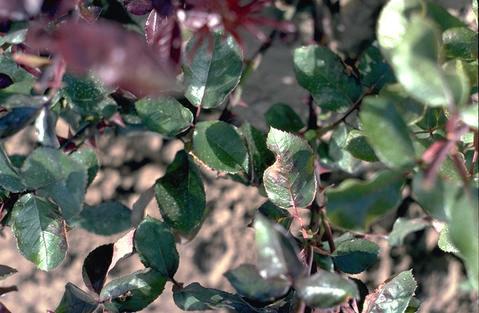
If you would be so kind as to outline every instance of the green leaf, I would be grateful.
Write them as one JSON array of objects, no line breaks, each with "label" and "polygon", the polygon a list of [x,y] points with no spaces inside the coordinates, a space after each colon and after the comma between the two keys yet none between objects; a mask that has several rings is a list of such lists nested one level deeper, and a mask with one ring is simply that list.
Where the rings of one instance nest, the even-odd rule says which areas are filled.
[{"label": "green leaf", "polygon": [[98,79],[92,76],[78,77],[67,73],[63,78],[64,86],[61,91],[61,93],[72,106],[75,111],[85,116],[102,116],[102,111],[106,105],[114,105],[114,102],[108,99],[107,98],[109,91]]},{"label": "green leaf", "polygon": [[29,124],[34,121],[39,112],[39,109],[32,107],[16,107],[11,109],[4,115],[0,117],[0,139],[6,138],[11,136],[15,134],[24,128]]},{"label": "green leaf", "polygon": [[248,158],[250,162],[249,166],[248,171],[250,177],[250,181],[258,185],[262,182],[263,174],[267,167],[271,165],[274,161],[274,155],[268,149],[266,143],[266,137],[264,133],[255,128],[250,124],[246,122],[239,128],[240,134],[246,143],[247,148],[249,157]]},{"label": "green leaf", "polygon": [[395,77],[393,72],[391,68],[381,54],[381,52],[376,45],[371,45],[361,56],[359,60],[358,69],[361,75],[361,84],[366,87],[370,88],[374,90],[380,90],[387,84],[395,82]]},{"label": "green leaf", "polygon": [[392,230],[390,234],[388,239],[390,246],[395,247],[403,244],[404,240],[409,234],[422,230],[430,224],[422,219],[414,219],[398,218],[395,222]]},{"label": "green leaf", "polygon": [[11,192],[20,192],[25,190],[25,186],[23,184],[19,175],[16,170],[11,163],[6,153],[0,144],[0,186],[4,189]]},{"label": "green leaf", "polygon": [[414,147],[406,124],[399,113],[389,100],[383,97],[366,97],[363,101],[360,117],[363,124],[363,131],[379,159],[388,166],[394,168],[399,168],[411,165],[415,160],[415,156]]},{"label": "green leaf", "polygon": [[55,313],[90,313],[94,312],[98,305],[94,298],[93,298],[85,292],[73,284],[68,282],[65,286],[65,291],[62,298],[60,303],[56,309],[55,308]]},{"label": "green leaf", "polygon": [[259,212],[270,220],[280,225],[285,229],[289,229],[290,226],[293,220],[293,218],[289,212],[288,211],[277,206],[270,201],[269,200],[265,202],[258,208]]},{"label": "green leaf", "polygon": [[411,271],[404,271],[389,281],[380,286],[372,293],[367,296],[363,308],[363,313],[401,313],[405,312],[409,304],[417,286]]},{"label": "green leaf", "polygon": [[473,31],[466,27],[457,27],[455,28],[451,28],[447,30],[442,34],[443,48],[445,51],[446,57],[451,58],[459,58],[464,60],[471,61],[477,59],[478,51],[478,40],[477,33]]},{"label": "green leaf", "polygon": [[457,17],[449,13],[448,9],[433,1],[424,1],[426,12],[426,16],[432,20],[440,27],[441,31],[444,31],[450,28],[460,27],[464,27],[468,26]]},{"label": "green leaf", "polygon": [[198,123],[195,128],[193,136],[193,154],[209,167],[222,172],[233,173],[238,173],[242,171],[246,171],[248,167],[248,155],[247,150],[240,136],[233,126],[221,121],[208,121]]},{"label": "green leaf", "polygon": [[173,298],[176,305],[183,311],[194,311],[217,310],[226,309],[241,313],[252,313],[256,312],[273,313],[272,310],[254,308],[243,300],[241,297],[219,290],[210,288],[206,288],[197,283],[193,283],[181,289],[177,288],[173,288]]},{"label": "green leaf", "polygon": [[138,271],[111,281],[102,290],[100,296],[100,301],[102,301],[107,309],[112,312],[134,312],[142,310],[155,300],[163,291],[167,279],[153,269],[145,269],[147,270]]},{"label": "green leaf", "polygon": [[300,85],[311,93],[317,105],[325,109],[335,111],[343,111],[357,100],[361,94],[361,86],[353,77],[346,74],[345,69],[339,57],[327,48],[315,45],[296,48],[294,54],[294,68],[297,80]]},{"label": "green leaf", "polygon": [[156,182],[155,187],[155,192],[157,203],[164,221],[169,226],[183,235],[188,236],[196,234],[200,228],[206,214],[206,198],[203,183],[198,169],[195,164],[184,150],[177,152],[174,160],[168,167],[165,175]]},{"label": "green leaf", "polygon": [[135,107],[145,126],[150,130],[166,136],[173,137],[189,128],[193,121],[193,115],[190,110],[184,107],[173,97],[164,97],[156,99],[146,98],[140,100],[135,103]]},{"label": "green leaf", "polygon": [[443,229],[441,231],[439,235],[438,243],[438,247],[442,250],[449,253],[453,253],[459,256],[460,256],[460,252],[457,247],[451,241],[449,228],[446,224]]},{"label": "green leaf", "polygon": [[179,263],[179,256],[176,248],[175,239],[173,235],[165,224],[159,221],[149,217],[147,217],[138,225],[134,239],[135,248],[142,262],[146,267],[150,267],[156,270],[161,276],[172,278],[178,269]]},{"label": "green leaf", "polygon": [[380,95],[388,99],[390,103],[393,103],[399,113],[404,120],[408,125],[413,125],[420,121],[425,115],[426,111],[426,107],[417,101],[411,98],[400,84],[396,84],[392,85],[389,85],[381,90]]},{"label": "green leaf", "polygon": [[22,255],[42,270],[48,271],[58,266],[63,260],[66,254],[67,250],[66,232],[64,222],[57,207],[52,203],[46,200],[31,194],[26,194],[17,201],[13,209],[11,226],[14,235],[17,241],[17,245]]},{"label": "green leaf", "polygon": [[479,127],[479,106],[477,103],[468,106],[463,109],[462,110],[460,114],[461,114],[461,118],[464,123],[471,127],[478,129]]},{"label": "green leaf", "polygon": [[[353,173],[357,170],[360,165],[360,161],[353,156],[347,149],[348,141],[348,137],[351,130],[347,126],[342,124],[335,128],[331,136],[330,140],[328,144],[328,151],[329,161],[327,158],[325,163],[333,169],[337,168],[349,173]],[[323,153],[318,153],[323,156],[323,161],[325,161]]]},{"label": "green leaf", "polygon": [[11,23],[8,31],[5,35],[0,38],[0,45],[4,45],[5,43],[12,44],[19,44],[24,42],[28,29],[28,23],[27,23],[23,21],[19,22],[15,22]]},{"label": "green leaf", "polygon": [[379,247],[374,243],[364,239],[353,238],[339,242],[336,246],[336,249],[332,255],[335,266],[343,272],[351,274],[357,274],[362,272],[377,262],[379,251]]},{"label": "green leaf", "polygon": [[243,264],[238,267],[225,273],[224,275],[239,294],[244,297],[261,302],[271,302],[286,294],[290,288],[290,282],[281,278],[265,279],[260,275],[256,266],[249,264]]},{"label": "green leaf", "polygon": [[37,190],[40,195],[52,198],[61,208],[63,217],[70,223],[80,213],[83,208],[83,202],[86,189],[87,177],[86,168],[71,157],[56,149],[43,147],[44,148],[38,148],[31,153],[25,161],[22,168],[22,176],[27,187]]},{"label": "green leaf", "polygon": [[335,225],[349,229],[353,229],[364,230],[377,218],[390,211],[398,207],[401,201],[401,190],[404,183],[404,179],[402,175],[394,172],[385,171],[380,173],[370,181],[362,181],[355,179],[348,179],[342,182],[337,188],[331,189],[327,189],[326,194],[328,205],[328,216]]},{"label": "green leaf", "polygon": [[17,270],[13,268],[6,265],[0,265],[0,281],[18,272],[17,271]]},{"label": "green leaf", "polygon": [[85,206],[85,207],[80,214],[79,218],[74,223],[78,225],[89,232],[99,235],[108,236],[123,232],[131,228],[131,210],[120,202],[116,201],[108,201],[92,206]]},{"label": "green leaf", "polygon": [[30,95],[31,90],[35,81],[35,77],[21,67],[14,61],[9,53],[4,53],[0,55],[0,72],[9,76],[14,83],[7,87],[0,90],[0,101],[2,102],[11,97],[19,94],[26,95]]},{"label": "green leaf", "polygon": [[272,223],[260,214],[257,214],[254,222],[256,247],[257,255],[257,265],[261,276],[266,279],[274,278],[286,275],[294,277],[298,277],[303,274],[304,268],[298,257],[298,250],[296,245],[288,235],[284,229],[278,225]]},{"label": "green leaf", "polygon": [[82,147],[71,154],[71,158],[76,161],[80,164],[87,169],[88,180],[87,181],[87,187],[92,183],[96,176],[100,167],[100,163],[94,150],[90,148],[86,147]]},{"label": "green leaf", "polygon": [[205,40],[198,46],[198,39],[195,35],[188,43],[186,49],[186,55],[191,55],[184,64],[185,82],[186,87],[185,96],[193,105],[205,108],[214,108],[222,104],[226,98],[238,84],[242,73],[243,66],[241,49],[232,37],[216,32],[210,40]]},{"label": "green leaf", "polygon": [[314,173],[314,155],[312,149],[305,140],[292,134],[271,128],[267,138],[267,146],[276,155],[276,162],[265,170],[263,177],[264,186],[269,199],[278,206],[285,209],[292,207],[308,207],[314,199],[316,192],[317,183]]},{"label": "green leaf", "polygon": [[418,202],[422,208],[434,218],[445,221],[450,217],[451,212],[454,208],[454,204],[457,193],[460,189],[460,185],[441,176],[438,176],[433,186],[425,186],[424,177],[422,173],[418,173],[413,177],[412,188],[412,197]]},{"label": "green leaf", "polygon": [[379,161],[374,151],[370,145],[361,131],[353,130],[348,133],[348,135],[346,143],[345,148],[351,155],[358,159],[363,160],[369,162],[374,162]]},{"label": "green leaf", "polygon": [[320,269],[315,275],[298,280],[295,284],[295,288],[297,292],[297,296],[303,300],[304,300],[307,305],[317,308],[330,308],[344,303],[347,299],[358,297],[358,291],[356,286],[353,282],[346,279],[335,273],[328,272]]},{"label": "green leaf", "polygon": [[449,233],[451,241],[455,247],[459,250],[461,256],[465,263],[469,279],[471,283],[476,290],[479,290],[479,205],[479,190],[476,188],[471,188],[460,195],[451,211],[451,215],[449,227]]},{"label": "green leaf", "polygon": [[264,116],[267,124],[271,127],[285,131],[290,132],[297,132],[305,126],[303,122],[299,116],[289,105],[282,103],[276,103],[271,106],[266,112]]}]

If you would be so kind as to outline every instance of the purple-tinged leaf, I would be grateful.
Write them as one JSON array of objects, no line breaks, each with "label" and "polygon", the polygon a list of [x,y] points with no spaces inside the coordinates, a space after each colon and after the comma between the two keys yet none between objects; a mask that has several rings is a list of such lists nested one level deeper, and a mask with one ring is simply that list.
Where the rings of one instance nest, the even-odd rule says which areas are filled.
[{"label": "purple-tinged leaf", "polygon": [[178,67],[181,57],[181,45],[182,41],[180,28],[178,22],[174,16],[164,16],[155,10],[152,10],[148,17],[145,24],[145,30],[146,42],[153,47],[161,62],[170,62]]},{"label": "purple-tinged leaf", "polygon": [[134,15],[144,15],[151,11],[153,8],[152,1],[150,0],[124,0],[124,4],[129,13],[133,14]]},{"label": "purple-tinged leaf", "polygon": [[88,254],[88,255],[84,261],[82,269],[82,275],[86,286],[91,290],[98,294],[100,293],[105,281],[108,270],[111,263],[114,249],[114,244],[107,244],[98,247]]},{"label": "purple-tinged leaf", "polygon": [[1,73],[0,74],[0,89],[2,89],[6,88],[14,83],[12,79],[7,74]]}]

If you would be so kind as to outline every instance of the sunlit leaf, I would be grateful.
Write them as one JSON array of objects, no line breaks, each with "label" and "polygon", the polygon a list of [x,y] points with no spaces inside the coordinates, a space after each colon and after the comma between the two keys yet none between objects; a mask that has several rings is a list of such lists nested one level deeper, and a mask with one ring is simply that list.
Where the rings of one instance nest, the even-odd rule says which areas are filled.
[{"label": "sunlit leaf", "polygon": [[458,58],[466,60],[473,60],[477,59],[478,53],[478,37],[477,33],[473,31],[466,27],[460,27],[456,28],[451,28],[447,30],[442,34],[443,46],[446,56],[450,58]]}]

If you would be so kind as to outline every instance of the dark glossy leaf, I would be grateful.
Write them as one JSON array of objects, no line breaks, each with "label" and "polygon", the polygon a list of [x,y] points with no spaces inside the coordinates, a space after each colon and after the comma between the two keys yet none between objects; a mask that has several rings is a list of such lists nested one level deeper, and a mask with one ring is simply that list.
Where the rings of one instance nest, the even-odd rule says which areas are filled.
[{"label": "dark glossy leaf", "polygon": [[67,283],[65,287],[65,291],[62,298],[60,303],[56,309],[55,308],[55,313],[90,313],[94,312],[98,305],[97,301],[78,287],[71,283]]},{"label": "dark glossy leaf", "polygon": [[146,42],[156,50],[159,58],[165,62],[170,62],[176,65],[180,64],[181,54],[181,47],[182,43],[181,32],[178,22],[174,15],[167,15],[163,16],[156,10],[152,10],[149,15],[145,23],[145,30]]},{"label": "dark glossy leaf", "polygon": [[413,144],[406,124],[397,110],[388,99],[381,97],[366,97],[363,101],[360,116],[363,126],[363,132],[369,142],[374,150],[378,158],[385,164],[390,167],[399,168],[411,165],[415,160],[415,153]]},{"label": "dark glossy leaf", "polygon": [[266,121],[269,126],[277,129],[289,132],[297,132],[305,126],[303,122],[299,116],[289,105],[282,103],[276,103],[271,106],[266,112],[264,116]]},{"label": "dark glossy leaf", "polygon": [[247,150],[241,138],[233,126],[221,121],[209,121],[197,123],[193,136],[193,154],[209,167],[222,172],[233,173],[244,171],[248,168],[248,155]]},{"label": "dark glossy leaf", "polygon": [[287,209],[291,207],[306,207],[311,204],[315,196],[317,184],[314,172],[314,155],[311,148],[305,140],[295,135],[272,128],[271,128],[267,138],[267,146],[276,155],[276,162],[265,171],[263,178],[265,188],[269,199],[276,205],[282,208]]},{"label": "dark glossy leaf", "polygon": [[[27,43],[34,49],[53,51],[61,54],[67,63],[70,70],[79,75],[85,75],[91,70],[102,82],[109,86],[122,88],[131,92],[138,96],[157,95],[176,88],[176,79],[168,64],[162,64],[155,54],[146,44],[140,34],[127,31],[118,24],[104,21],[91,23],[69,21],[60,24],[51,34],[43,32],[42,25],[31,27],[27,36]],[[84,47],[88,47],[88,53],[84,53]]]},{"label": "dark glossy leaf", "polygon": [[96,176],[100,167],[100,164],[95,151],[93,149],[86,147],[82,147],[71,154],[71,158],[76,161],[80,164],[87,169],[87,173],[88,177],[87,186],[88,186],[92,183]]},{"label": "dark glossy leaf", "polygon": [[35,150],[28,156],[23,165],[22,170],[22,176],[27,187],[34,189],[41,195],[52,198],[61,208],[63,217],[70,223],[80,213],[83,208],[83,202],[86,189],[87,177],[86,168],[71,157],[56,149],[43,147]]},{"label": "dark glossy leaf", "polygon": [[224,275],[239,294],[240,295],[249,299],[256,300],[262,302],[271,302],[287,293],[290,288],[290,282],[281,278],[265,279],[260,275],[256,266],[249,264],[243,264],[238,267],[227,272]]},{"label": "dark glossy leaf", "polygon": [[272,313],[273,311],[265,309],[258,309],[254,308],[243,300],[241,297],[219,290],[210,288],[206,288],[197,283],[193,283],[181,289],[174,289],[173,298],[175,303],[181,310],[188,311],[194,311],[217,310],[223,309],[230,310],[241,313],[252,313],[257,312]]},{"label": "dark glossy leaf", "polygon": [[303,300],[304,300],[307,305],[318,308],[330,308],[341,304],[350,298],[356,298],[358,295],[358,291],[356,286],[353,282],[346,279],[335,273],[328,272],[320,269],[317,273],[309,277],[303,278],[299,280],[295,283],[295,288],[297,292],[297,296]]},{"label": "dark glossy leaf", "polygon": [[192,55],[184,65],[185,81],[186,89],[185,96],[193,105],[205,108],[214,108],[222,104],[226,98],[233,90],[239,82],[243,66],[241,49],[231,36],[224,37],[221,33],[216,32],[210,40],[205,40],[198,45],[198,39],[195,35],[188,43],[186,49],[186,55]]},{"label": "dark glossy leaf", "polygon": [[165,97],[156,99],[146,98],[140,100],[135,103],[135,107],[145,126],[150,130],[166,136],[173,137],[189,128],[193,120],[193,115],[191,111],[181,105],[175,98],[169,97]]},{"label": "dark glossy leaf", "polygon": [[157,202],[162,216],[165,223],[169,225],[173,230],[177,231],[181,234],[187,236],[196,234],[200,227],[205,217],[206,211],[206,198],[203,183],[198,169],[195,164],[184,150],[177,152],[174,160],[168,167],[165,175],[156,182],[155,187],[155,193]]},{"label": "dark glossy leaf", "polygon": [[363,308],[363,313],[401,313],[405,312],[417,286],[411,271],[404,271],[389,281],[380,286],[372,293],[367,296]]},{"label": "dark glossy leaf", "polygon": [[179,256],[176,247],[175,239],[167,226],[163,223],[157,220],[147,217],[138,226],[134,238],[134,243],[136,251],[137,251],[142,262],[146,267],[150,267],[156,270],[161,275],[165,277],[173,277],[178,268],[179,262]]},{"label": "dark glossy leaf", "polygon": [[5,152],[2,146],[0,146],[0,186],[4,189],[11,192],[20,192],[25,190],[25,186],[24,186],[20,177],[17,171],[11,163],[9,158]]},{"label": "dark glossy leaf", "polygon": [[401,201],[401,190],[404,183],[404,179],[401,174],[385,171],[381,172],[370,181],[361,181],[354,179],[348,179],[344,181],[336,188],[327,190],[326,194],[328,201],[328,216],[335,225],[349,229],[364,229],[377,218],[390,211],[398,207]]},{"label": "dark glossy leaf", "polygon": [[86,206],[81,213],[77,222],[76,223],[84,229],[92,233],[105,236],[108,236],[126,231],[131,227],[131,210],[119,202],[115,201],[108,201],[95,206]]},{"label": "dark glossy leaf", "polygon": [[258,185],[262,182],[263,174],[267,167],[274,162],[274,156],[270,150],[268,150],[266,143],[266,138],[265,134],[248,123],[245,123],[239,128],[240,134],[246,143],[247,148],[249,157],[249,172],[250,180],[254,183]]},{"label": "dark glossy leaf", "polygon": [[254,221],[256,248],[257,254],[257,265],[260,275],[266,279],[289,276],[293,277],[300,277],[304,272],[304,267],[298,257],[299,253],[298,249],[294,241],[290,238],[282,227],[269,221],[260,214],[257,214]]},{"label": "dark glossy leaf", "polygon": [[459,196],[454,205],[451,214],[449,228],[449,233],[451,241],[458,250],[465,264],[470,282],[475,289],[479,291],[479,205],[479,190],[476,188],[471,188]]},{"label": "dark glossy leaf", "polygon": [[347,75],[339,57],[337,56],[327,48],[314,45],[298,48],[294,52],[294,66],[297,80],[300,85],[311,93],[316,103],[322,108],[335,111],[343,111],[357,100],[361,94],[361,88],[358,82],[352,77]]},{"label": "dark glossy leaf", "polygon": [[358,159],[363,160],[369,162],[374,162],[379,161],[374,151],[370,145],[361,131],[352,130],[348,134],[345,149],[353,156]]},{"label": "dark glossy leaf", "polygon": [[409,234],[422,230],[430,224],[422,219],[414,219],[398,218],[395,222],[392,230],[388,237],[389,243],[392,247],[402,245],[404,240]]},{"label": "dark glossy leaf", "polygon": [[16,107],[18,108],[13,108],[7,112],[7,113],[0,117],[0,138],[6,138],[11,136],[15,134],[24,128],[29,124],[34,121],[39,112],[39,109],[32,107]]},{"label": "dark glossy leaf", "polygon": [[107,244],[98,247],[91,251],[85,259],[83,263],[82,272],[83,280],[88,288],[100,295],[101,290],[103,287],[112,260],[114,249],[114,244]]},{"label": "dark glossy leaf", "polygon": [[66,254],[67,250],[66,232],[64,222],[57,207],[52,203],[46,200],[30,194],[26,194],[17,201],[13,209],[11,226],[14,235],[17,241],[17,245],[22,255],[42,270],[48,271],[58,266],[63,260]]},{"label": "dark glossy leaf", "polygon": [[374,90],[381,90],[382,87],[389,83],[395,82],[395,77],[393,72],[391,68],[382,55],[378,47],[371,45],[361,56],[359,60],[358,69],[361,75],[361,84],[365,86]]},{"label": "dark glossy leaf", "polygon": [[147,270],[138,271],[111,281],[102,290],[100,296],[100,301],[104,302],[105,307],[112,312],[134,312],[142,310],[155,300],[163,291],[167,279],[157,272],[152,269],[145,269]]},{"label": "dark glossy leaf", "polygon": [[13,268],[6,265],[0,265],[0,280],[2,280],[18,272],[17,271],[17,270]]},{"label": "dark glossy leaf", "polygon": [[458,58],[471,61],[477,59],[478,53],[478,37],[477,33],[473,31],[466,27],[458,27],[456,28],[451,28],[445,31],[442,35],[443,46],[445,53],[448,58]]},{"label": "dark glossy leaf", "polygon": [[289,229],[290,226],[293,220],[293,218],[290,213],[286,210],[279,207],[275,205],[270,201],[267,201],[261,205],[258,209],[259,212],[266,217],[272,221],[280,225],[285,229]]},{"label": "dark glossy leaf", "polygon": [[364,239],[353,238],[339,242],[336,246],[336,249],[332,255],[335,266],[341,271],[350,274],[357,274],[362,272],[374,264],[375,264],[378,258],[379,248],[375,243]]}]

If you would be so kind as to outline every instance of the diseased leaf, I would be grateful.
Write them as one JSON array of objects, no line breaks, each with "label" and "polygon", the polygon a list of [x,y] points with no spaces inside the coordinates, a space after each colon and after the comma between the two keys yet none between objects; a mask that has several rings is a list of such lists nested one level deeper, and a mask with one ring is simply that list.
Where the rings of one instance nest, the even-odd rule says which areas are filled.
[{"label": "diseased leaf", "polygon": [[261,313],[272,313],[276,311],[265,309],[257,309],[248,304],[239,296],[215,289],[210,288],[206,288],[197,283],[193,283],[181,289],[174,289],[173,298],[175,303],[181,310],[188,311],[194,311],[217,310],[224,309],[242,313],[256,312]]},{"label": "diseased leaf", "polygon": [[366,229],[375,219],[392,210],[398,207],[401,201],[401,190],[404,183],[404,179],[401,174],[387,171],[382,171],[370,181],[361,181],[354,179],[348,179],[344,181],[336,188],[327,190],[326,194],[328,206],[328,216],[335,225],[349,229]]},{"label": "diseased leaf", "polygon": [[345,69],[340,60],[334,53],[327,48],[314,45],[294,49],[294,67],[298,83],[312,94],[317,105],[325,109],[335,111],[343,111],[357,100],[361,94],[361,88],[359,84],[353,77],[346,74]]},{"label": "diseased leaf", "polygon": [[422,230],[430,224],[421,219],[414,219],[398,218],[395,222],[392,230],[390,234],[388,239],[389,243],[392,247],[402,245],[404,240],[409,234]]},{"label": "diseased leaf", "polygon": [[100,294],[101,290],[102,289],[112,260],[114,248],[114,244],[107,244],[98,247],[91,251],[85,259],[83,263],[82,272],[83,280],[88,288],[98,294]]},{"label": "diseased leaf", "polygon": [[195,35],[188,43],[186,49],[186,61],[183,67],[185,75],[185,83],[186,87],[185,96],[193,105],[205,108],[214,108],[222,104],[226,98],[238,84],[242,73],[242,53],[240,48],[232,36],[225,36],[218,32],[214,32],[212,40],[205,40],[199,44],[198,39]]},{"label": "diseased leaf", "polygon": [[358,291],[356,286],[353,282],[346,279],[335,273],[328,272],[320,269],[317,273],[309,277],[303,278],[295,282],[295,287],[298,297],[305,301],[306,305],[318,308],[331,308],[341,304],[350,298],[356,298],[358,295]]},{"label": "diseased leaf", "polygon": [[261,302],[271,302],[287,293],[290,288],[290,282],[281,278],[265,279],[260,275],[256,266],[249,264],[243,264],[238,267],[227,272],[224,275],[239,294],[244,297]]},{"label": "diseased leaf", "polygon": [[0,281],[18,272],[17,271],[17,270],[9,266],[5,265],[0,265]]},{"label": "diseased leaf", "polygon": [[334,263],[337,268],[343,272],[351,274],[357,274],[362,272],[374,264],[375,264],[378,258],[379,248],[375,243],[364,239],[352,238],[339,242],[336,246],[336,250],[331,255],[333,258]]},{"label": "diseased leaf", "polygon": [[16,170],[11,163],[9,158],[1,145],[0,146],[0,186],[4,189],[11,192],[20,192],[25,190],[25,187],[22,182],[21,178]]},{"label": "diseased leaf", "polygon": [[221,121],[206,121],[197,124],[193,135],[193,151],[194,155],[208,166],[219,171],[229,173],[238,173],[242,171],[247,171],[249,160],[247,150],[241,138],[236,130],[230,125]]},{"label": "diseased leaf", "polygon": [[254,221],[256,248],[257,254],[257,265],[260,275],[266,279],[288,276],[297,277],[301,276],[304,272],[304,268],[298,257],[298,250],[296,245],[286,233],[283,228],[278,225],[272,223],[260,214],[257,214]]},{"label": "diseased leaf", "polygon": [[249,159],[248,173],[253,184],[256,183],[257,185],[261,184],[263,178],[263,174],[267,167],[274,162],[274,156],[270,150],[268,150],[266,143],[266,137],[264,133],[255,128],[250,124],[246,122],[239,129],[240,134],[246,143]]},{"label": "diseased leaf", "polygon": [[58,150],[51,148],[42,147],[35,150],[27,157],[22,167],[22,176],[27,187],[34,189],[41,195],[46,197],[50,197],[58,204],[61,209],[63,217],[70,223],[80,213],[83,208],[83,202],[86,189],[87,177],[86,168],[71,157]]},{"label": "diseased leaf", "polygon": [[134,312],[142,310],[155,300],[163,291],[167,279],[153,269],[145,269],[147,270],[138,271],[111,281],[103,288],[100,295],[100,299],[108,310],[115,313],[124,312]]},{"label": "diseased leaf", "polygon": [[200,227],[204,219],[206,212],[206,197],[202,180],[199,172],[195,164],[184,150],[177,152],[174,160],[168,167],[165,175],[156,182],[155,187],[155,193],[157,202],[164,221],[167,224],[173,229],[186,236],[196,234]]},{"label": "diseased leaf", "polygon": [[411,271],[404,271],[379,287],[372,293],[367,296],[363,308],[363,313],[401,313],[405,312],[409,304],[417,286]]},{"label": "diseased leaf", "polygon": [[193,115],[191,111],[181,105],[175,98],[169,97],[156,98],[158,99],[145,98],[140,100],[135,103],[135,107],[145,126],[150,130],[166,136],[173,137],[189,128],[193,120]]},{"label": "diseased leaf", "polygon": [[98,305],[97,301],[78,287],[71,283],[67,283],[65,287],[65,291],[62,298],[60,303],[56,309],[55,308],[55,313],[90,313],[94,312]]},{"label": "diseased leaf", "polygon": [[63,260],[66,254],[67,246],[65,227],[64,222],[57,207],[52,203],[46,200],[31,194],[26,194],[17,201],[13,209],[11,226],[14,235],[17,241],[17,245],[22,255],[42,270],[48,271],[58,266]]},{"label": "diseased leaf", "polygon": [[317,184],[314,172],[314,155],[311,148],[306,141],[299,137],[286,132],[271,128],[267,138],[267,147],[276,155],[276,162],[265,170],[263,177],[264,186],[269,199],[278,206],[285,209],[292,207],[306,207],[311,204],[315,196]]},{"label": "diseased leaf", "polygon": [[85,206],[78,219],[75,223],[89,232],[99,235],[108,236],[123,232],[127,230],[131,227],[131,210],[127,207],[117,201],[111,201],[107,202],[104,202],[94,206]]},{"label": "diseased leaf", "polygon": [[397,110],[388,99],[381,97],[366,97],[363,101],[360,116],[363,126],[363,132],[374,150],[378,158],[386,165],[393,168],[399,168],[409,166],[413,164],[415,160],[415,153],[413,144],[406,124]]},{"label": "diseased leaf", "polygon": [[271,106],[266,112],[264,116],[267,123],[270,127],[289,132],[297,132],[305,126],[303,122],[299,116],[291,107],[286,104],[282,103],[276,103]]},{"label": "diseased leaf", "polygon": [[135,234],[134,241],[135,248],[142,262],[146,267],[150,267],[156,270],[161,276],[172,278],[178,269],[179,261],[179,256],[176,249],[175,238],[165,224],[149,217],[147,217],[138,226]]}]

